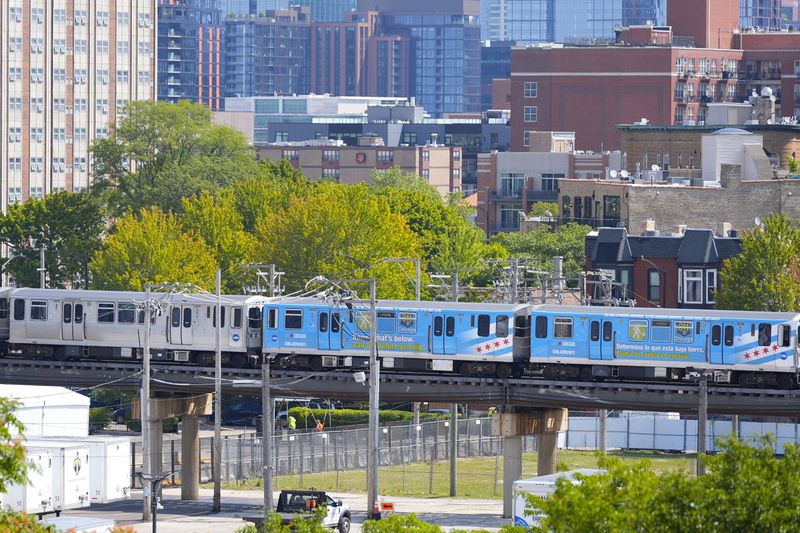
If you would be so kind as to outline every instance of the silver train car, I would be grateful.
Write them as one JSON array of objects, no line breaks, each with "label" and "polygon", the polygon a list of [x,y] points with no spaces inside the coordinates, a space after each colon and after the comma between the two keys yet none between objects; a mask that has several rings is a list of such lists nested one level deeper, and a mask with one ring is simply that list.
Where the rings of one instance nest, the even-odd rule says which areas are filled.
[{"label": "silver train car", "polygon": [[[145,292],[132,292],[19,288],[0,290],[0,341],[5,341],[6,355],[59,360],[98,359],[138,360],[142,357],[145,332]],[[151,301],[158,302],[151,313],[150,341],[151,357],[154,361],[170,361],[208,366],[213,365],[216,345],[216,296],[200,294],[165,294],[151,293]],[[262,352],[262,311],[266,298],[258,296],[236,296],[226,295],[222,298],[220,342],[224,365],[235,367],[245,367]]]}]

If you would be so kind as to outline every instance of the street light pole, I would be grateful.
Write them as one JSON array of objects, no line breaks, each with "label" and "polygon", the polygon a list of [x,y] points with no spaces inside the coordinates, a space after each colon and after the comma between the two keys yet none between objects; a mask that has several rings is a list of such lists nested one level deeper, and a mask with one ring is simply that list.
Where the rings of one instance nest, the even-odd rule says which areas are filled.
[{"label": "street light pole", "polygon": [[378,359],[377,338],[377,312],[376,289],[376,278],[371,278],[370,283],[370,368],[369,391],[369,436],[370,443],[368,451],[368,513],[372,518],[378,510],[378,477],[379,455],[379,405],[380,363]]},{"label": "street light pole", "polygon": [[[659,275],[659,307],[663,308],[665,307],[666,279],[665,272],[653,262],[642,255],[640,259],[655,268]],[[647,281],[648,283],[648,302],[649,300],[649,277]]]},{"label": "street light pole", "polygon": [[221,508],[221,433],[222,416],[221,413],[222,403],[221,398],[222,392],[221,382],[222,378],[221,351],[221,269],[218,268],[216,272],[216,307],[215,312],[216,316],[215,347],[215,393],[214,416],[214,444],[213,467],[214,478],[213,497],[213,512],[220,512]]},{"label": "street light pole", "polygon": [[[262,447],[264,507],[266,513],[271,513],[274,509],[272,483],[273,474],[272,457],[272,439],[274,419],[273,412],[273,404],[271,396],[271,366],[272,354],[263,353],[262,374]],[[275,293],[275,264],[269,264],[269,297],[273,297]]]},{"label": "street light pole", "polygon": [[[143,362],[143,369],[141,399],[141,412],[142,456],[142,477],[151,475],[150,454],[150,382],[150,351],[151,307],[152,303],[150,299],[151,293],[151,286],[148,282],[145,286],[145,319],[143,352],[142,356]],[[152,491],[149,495],[143,485],[143,521],[151,521],[151,513],[150,500],[153,496]]]},{"label": "street light pole", "polygon": [[39,269],[40,277],[40,288],[46,288],[46,272],[45,261],[46,245],[42,242],[39,249],[40,254],[40,265]]}]

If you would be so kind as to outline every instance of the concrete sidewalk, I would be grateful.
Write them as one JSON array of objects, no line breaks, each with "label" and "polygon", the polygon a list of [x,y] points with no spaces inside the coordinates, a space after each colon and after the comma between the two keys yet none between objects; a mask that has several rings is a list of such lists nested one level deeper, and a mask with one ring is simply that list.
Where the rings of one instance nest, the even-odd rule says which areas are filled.
[{"label": "concrete sidewalk", "polygon": [[[247,515],[260,514],[262,510],[263,495],[261,491],[222,490],[222,513],[211,513],[212,489],[201,489],[199,501],[180,501],[180,489],[168,488],[164,491],[163,509],[158,516],[158,531],[166,533],[232,533],[245,524],[241,517]],[[502,502],[498,500],[474,500],[451,498],[429,498],[387,497],[385,500],[394,502],[396,511],[401,514],[414,513],[421,519],[447,528],[480,529],[496,530],[510,521],[501,519]],[[119,525],[131,526],[139,533],[151,532],[151,524],[141,522],[142,503],[140,491],[133,494],[134,500],[99,505],[67,514],[72,515],[115,519]],[[353,519],[353,532],[361,532],[360,524],[366,519],[366,494],[330,493],[333,498],[340,499],[350,507]]]}]

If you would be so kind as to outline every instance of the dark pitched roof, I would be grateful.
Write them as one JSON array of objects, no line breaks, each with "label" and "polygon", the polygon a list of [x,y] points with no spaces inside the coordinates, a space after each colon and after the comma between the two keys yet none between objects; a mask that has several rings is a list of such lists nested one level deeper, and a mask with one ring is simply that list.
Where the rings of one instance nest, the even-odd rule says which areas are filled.
[{"label": "dark pitched roof", "polygon": [[593,263],[631,262],[633,258],[628,240],[628,235],[625,228],[600,228],[597,236],[590,256]]},{"label": "dark pitched roof", "polygon": [[677,254],[680,244],[680,240],[669,236],[631,236],[628,238],[634,258],[643,256],[653,258],[674,258]]},{"label": "dark pitched roof", "polygon": [[719,260],[713,231],[709,229],[687,229],[683,235],[676,259],[679,264],[717,263]]}]

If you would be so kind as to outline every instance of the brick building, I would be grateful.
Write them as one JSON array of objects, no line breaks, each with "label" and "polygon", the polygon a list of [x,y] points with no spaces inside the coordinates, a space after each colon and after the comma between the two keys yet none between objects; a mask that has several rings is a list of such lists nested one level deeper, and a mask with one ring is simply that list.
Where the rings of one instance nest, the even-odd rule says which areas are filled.
[{"label": "brick building", "polygon": [[511,78],[512,150],[522,150],[525,131],[575,131],[577,148],[599,150],[620,147],[620,136],[616,124],[631,124],[645,117],[651,124],[672,125],[691,125],[706,122],[709,104],[717,102],[740,102],[753,92],[769,87],[775,96],[778,117],[791,117],[800,112],[800,84],[795,84],[800,67],[797,51],[800,47],[800,33],[739,31],[739,0],[671,0],[668,7],[670,27],[639,26],[620,29],[615,43],[602,46],[574,46],[546,45],[513,49]]},{"label": "brick building", "polygon": [[90,185],[90,145],[95,139],[107,136],[111,125],[118,119],[126,104],[133,100],[154,100],[156,92],[156,0],[133,0],[122,2],[115,0],[5,0],[0,3],[0,156],[0,205],[4,213],[9,204],[57,191],[83,191]]},{"label": "brick building", "polygon": [[[676,233],[660,235],[654,227],[645,235],[631,235],[623,228],[602,228],[586,236],[586,263],[588,271],[602,271],[606,277],[624,285],[615,285],[610,292],[600,283],[589,283],[593,303],[598,304],[612,298],[623,300],[633,299],[639,307],[687,308],[713,308],[715,304],[715,294],[719,287],[719,273],[725,260],[738,255],[741,250],[741,242],[737,237],[729,235],[718,236],[710,229],[681,229]],[[600,282],[601,275],[590,276],[590,281]]]},{"label": "brick building", "polygon": [[461,186],[461,148],[436,145],[389,147],[383,146],[379,138],[367,137],[360,140],[359,146],[347,146],[340,142],[327,141],[296,143],[286,143],[257,147],[257,155],[259,159],[278,160],[282,158],[287,159],[296,167],[301,169],[309,179],[327,179],[346,184],[369,182],[371,173],[375,170],[386,170],[398,166],[401,171],[415,174],[423,178],[444,196],[452,192],[459,191]]}]

